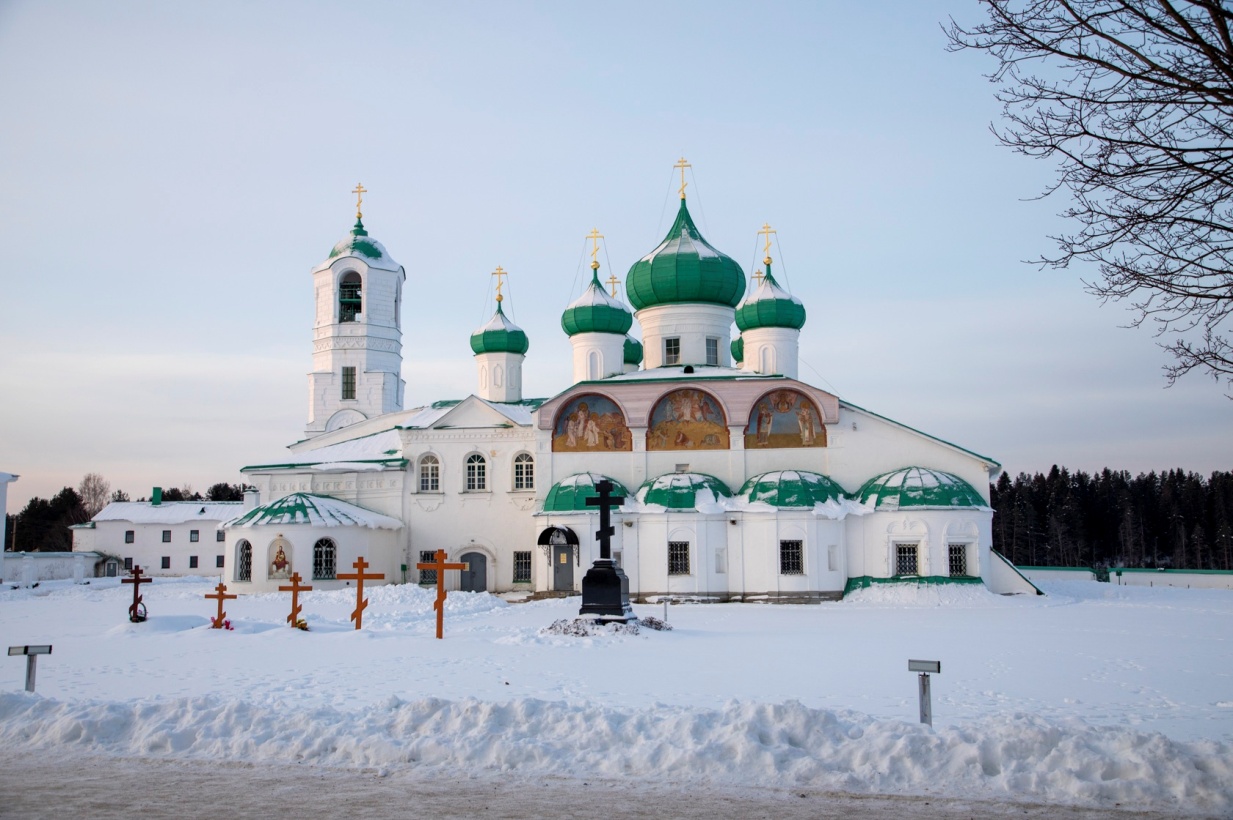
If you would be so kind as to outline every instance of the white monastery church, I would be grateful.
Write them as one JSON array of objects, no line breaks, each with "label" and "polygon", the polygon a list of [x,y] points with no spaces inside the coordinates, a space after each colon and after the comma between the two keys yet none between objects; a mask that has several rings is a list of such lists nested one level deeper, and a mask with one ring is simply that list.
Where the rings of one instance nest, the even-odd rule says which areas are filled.
[{"label": "white monastery church", "polygon": [[798,338],[806,322],[806,307],[774,279],[769,226],[763,226],[767,255],[749,280],[737,262],[706,242],[687,209],[682,161],[680,211],[664,239],[630,267],[624,282],[628,305],[600,282],[597,231],[592,231],[592,281],[560,318],[573,350],[573,383],[551,398],[524,398],[521,384],[529,338],[503,311],[499,267],[494,314],[469,336],[478,382],[474,395],[411,409],[403,408],[401,317],[405,271],[365,229],[358,208],[355,226],[311,272],[315,311],[306,434],[276,463],[249,464],[241,470],[252,487],[242,513],[219,525],[222,572],[233,591],[272,591],[296,572],[320,590],[346,585],[335,577],[361,556],[388,582],[436,582],[414,566],[439,549],[469,568],[447,579],[451,588],[550,595],[574,593],[598,552],[594,485],[606,477],[626,500],[614,513],[613,557],[628,576],[632,600],[668,596],[706,600],[805,602],[840,598],[852,587],[884,582],[983,583],[996,593],[1033,592],[1034,588],[992,549],[988,483],[1001,471],[998,462],[858,407],[798,379]]}]

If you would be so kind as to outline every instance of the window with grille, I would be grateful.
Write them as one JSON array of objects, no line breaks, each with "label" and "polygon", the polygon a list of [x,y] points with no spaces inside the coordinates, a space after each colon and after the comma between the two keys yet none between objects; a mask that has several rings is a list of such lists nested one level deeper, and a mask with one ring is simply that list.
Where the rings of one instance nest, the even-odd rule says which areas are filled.
[{"label": "window with grille", "polygon": [[420,492],[439,492],[440,488],[439,480],[440,476],[440,466],[439,461],[435,456],[427,455],[420,461]]},{"label": "window with grille", "polygon": [[124,569],[127,571],[131,571],[133,567],[133,559],[130,557],[125,557],[124,560]]},{"label": "window with grille", "polygon": [[952,577],[961,577],[968,576],[966,556],[967,550],[965,544],[948,544],[948,559],[949,575]]},{"label": "window with grille", "polygon": [[161,556],[161,569],[170,569],[171,564],[171,560],[170,556]]},{"label": "window with grille", "polygon": [[473,454],[466,459],[466,491],[482,491],[486,490],[486,460],[481,454]]},{"label": "window with grille", "polygon": [[532,553],[529,551],[514,551],[513,583],[528,583],[532,580],[531,576],[532,568]]},{"label": "window with grille", "polygon": [[162,530],[162,543],[171,543],[171,530]]},{"label": "window with grille", "polygon": [[189,556],[189,569],[197,569],[199,565],[198,562],[198,556]]},{"label": "window with grille", "polygon": [[918,544],[897,544],[895,548],[896,550],[896,575],[905,576],[913,576],[918,575]]},{"label": "window with grille", "polygon": [[135,539],[135,531],[131,530],[126,530],[125,533],[124,542],[128,544],[134,543]]},{"label": "window with grille", "polygon": [[[419,583],[422,585],[435,585],[437,582],[437,570],[419,570]],[[434,563],[436,557],[434,551],[420,551],[419,556],[419,563]]]},{"label": "window with grille", "polygon": [[199,542],[199,530],[190,530],[190,535],[189,540],[191,543],[195,543]]},{"label": "window with grille", "polygon": [[331,580],[336,578],[336,546],[331,539],[323,538],[315,543],[313,553],[313,572],[312,579],[317,580]]},{"label": "window with grille", "polygon": [[680,339],[676,337],[664,339],[664,365],[675,365],[680,363]]},{"label": "window with grille", "polygon": [[674,541],[668,543],[668,575],[690,575],[690,542]]},{"label": "window with grille", "polygon": [[779,543],[780,573],[787,575],[796,575],[803,574],[803,542],[799,540],[781,540]]},{"label": "window with grille", "polygon": [[341,398],[344,400],[354,400],[356,397],[356,367],[343,366],[342,371],[342,381]]},{"label": "window with grille", "polygon": [[224,566],[225,556],[220,554],[216,556],[216,568],[223,568]]},{"label": "window with grille", "polygon": [[357,320],[357,315],[362,312],[362,280],[359,274],[355,272],[349,272],[340,280],[339,293],[339,322],[353,322]]},{"label": "window with grille", "polygon": [[532,456],[526,453],[522,453],[517,456],[514,461],[514,490],[528,490],[533,489],[534,483],[534,462]]},{"label": "window with grille", "polygon": [[225,542],[225,532],[221,529],[216,531],[216,542]]},{"label": "window with grille", "polygon": [[718,366],[719,362],[719,339],[714,337],[709,337],[705,339],[706,345],[706,364],[710,366]]},{"label": "window with grille", "polygon": [[246,540],[242,540],[237,544],[236,553],[236,558],[235,581],[252,581],[252,548],[250,543]]}]

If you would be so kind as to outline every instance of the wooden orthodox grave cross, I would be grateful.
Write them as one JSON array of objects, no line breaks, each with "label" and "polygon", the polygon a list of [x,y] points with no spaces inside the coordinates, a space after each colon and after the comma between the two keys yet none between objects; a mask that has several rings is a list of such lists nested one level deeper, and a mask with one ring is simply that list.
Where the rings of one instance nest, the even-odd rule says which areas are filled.
[{"label": "wooden orthodox grave cross", "polygon": [[130,622],[139,623],[145,620],[146,616],[140,612],[143,597],[139,593],[139,588],[142,583],[151,583],[153,579],[149,577],[142,577],[142,571],[140,565],[135,565],[131,571],[133,577],[121,579],[123,584],[133,584],[134,595],[133,602],[128,608]]},{"label": "wooden orthodox grave cross", "polygon": [[611,481],[604,479],[594,486],[599,496],[586,498],[586,506],[599,506],[599,522],[600,528],[596,533],[600,548],[600,560],[611,560],[611,538],[615,534],[615,530],[611,523],[610,513],[612,508],[622,506],[625,500],[625,496],[611,496],[614,486]]},{"label": "wooden orthodox grave cross", "polygon": [[423,570],[436,571],[437,586],[437,596],[433,606],[436,611],[436,639],[443,639],[443,617],[444,603],[447,595],[444,584],[444,570],[465,570],[469,566],[464,563],[445,563],[446,554],[444,549],[438,549],[434,555],[435,561],[431,563],[416,563],[417,570]]},{"label": "wooden orthodox grave cross", "polygon": [[218,614],[217,618],[211,618],[212,629],[222,629],[226,614],[223,609],[225,600],[238,598],[237,594],[230,594],[226,593],[226,584],[220,581],[216,588],[216,594],[204,594],[205,599],[217,599]]},{"label": "wooden orthodox grave cross", "polygon": [[292,574],[290,585],[277,587],[279,591],[290,591],[292,595],[291,605],[292,604],[291,612],[287,617],[287,621],[294,627],[298,619],[298,615],[302,608],[298,602],[298,594],[302,591],[311,591],[313,586],[302,586],[300,582],[302,579],[298,572]]},{"label": "wooden orthodox grave cross", "polygon": [[357,607],[350,615],[350,619],[354,621],[356,630],[360,630],[362,626],[362,613],[369,603],[363,596],[364,580],[381,580],[385,578],[384,574],[365,574],[364,570],[370,566],[361,555],[354,564],[355,573],[340,573],[336,575],[336,579],[347,580],[355,580],[357,584]]}]

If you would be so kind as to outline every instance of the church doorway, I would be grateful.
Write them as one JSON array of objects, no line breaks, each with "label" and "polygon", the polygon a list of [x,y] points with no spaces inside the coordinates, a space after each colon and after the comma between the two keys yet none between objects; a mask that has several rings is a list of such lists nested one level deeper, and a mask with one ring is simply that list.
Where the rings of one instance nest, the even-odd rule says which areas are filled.
[{"label": "church doorway", "polygon": [[574,591],[574,559],[578,543],[577,535],[568,527],[549,527],[539,534],[538,545],[547,548],[551,571],[551,591],[570,592]]},{"label": "church doorway", "polygon": [[461,581],[460,587],[461,591],[478,592],[483,592],[487,590],[486,574],[487,570],[487,558],[484,554],[477,552],[468,552],[460,555],[460,562],[467,564],[468,568],[460,571]]}]

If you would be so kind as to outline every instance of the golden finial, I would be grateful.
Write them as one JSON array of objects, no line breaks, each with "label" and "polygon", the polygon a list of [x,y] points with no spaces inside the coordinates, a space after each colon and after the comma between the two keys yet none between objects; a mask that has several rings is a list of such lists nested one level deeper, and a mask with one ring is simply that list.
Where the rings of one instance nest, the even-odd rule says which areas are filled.
[{"label": "golden finial", "polygon": [[598,239],[604,238],[602,234],[599,234],[597,228],[593,228],[591,232],[586,237],[592,241],[593,246],[591,250],[591,270],[599,270],[600,265],[597,260],[598,246]]},{"label": "golden finial", "polygon": [[770,236],[777,232],[769,226],[769,223],[764,223],[764,225],[758,234],[765,236],[764,259],[764,264],[770,265],[772,261],[769,252],[772,244]]},{"label": "golden finial", "polygon": [[614,299],[617,295],[617,285],[620,280],[615,276],[614,272],[607,281],[611,288],[611,294]]},{"label": "golden finial", "polygon": [[680,197],[683,201],[686,198],[685,193],[686,186],[685,173],[685,168],[690,168],[693,166],[683,157],[678,160],[678,162],[672,166],[676,169],[680,169],[681,177]]},{"label": "golden finial", "polygon": [[503,282],[502,277],[508,276],[508,274],[502,267],[498,265],[495,271],[492,272],[492,276],[497,277],[497,282],[496,289],[497,291],[496,300],[499,304],[503,299],[501,291]]},{"label": "golden finial", "polygon": [[362,183],[357,183],[356,188],[351,192],[357,194],[357,220],[362,219],[362,213],[361,209],[362,205],[362,195],[368,191],[363,187]]}]

